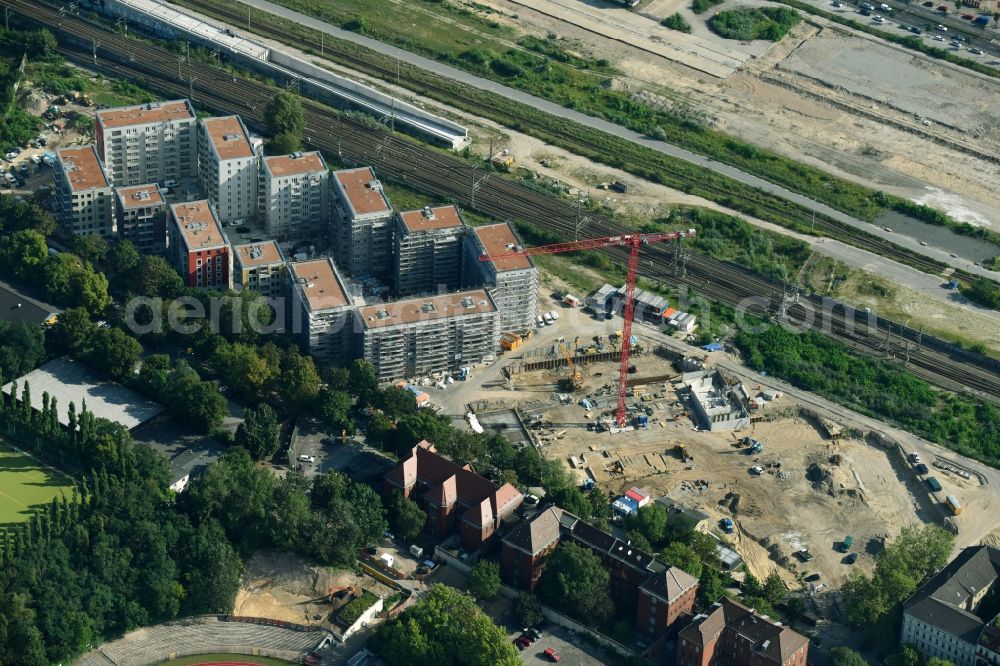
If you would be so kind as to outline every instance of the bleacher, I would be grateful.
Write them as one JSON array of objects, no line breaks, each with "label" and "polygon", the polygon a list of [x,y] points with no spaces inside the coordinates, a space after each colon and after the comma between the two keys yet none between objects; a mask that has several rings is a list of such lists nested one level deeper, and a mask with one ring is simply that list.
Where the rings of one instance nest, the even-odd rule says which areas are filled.
[{"label": "bleacher", "polygon": [[100,661],[92,652],[76,662],[76,666],[141,666],[158,663],[173,655],[182,656],[209,653],[249,654],[255,650],[261,655],[293,660],[301,659],[327,635],[323,631],[301,631],[284,627],[240,622],[223,622],[214,617],[190,619],[136,630],[122,638],[102,645],[98,650],[106,660]]}]

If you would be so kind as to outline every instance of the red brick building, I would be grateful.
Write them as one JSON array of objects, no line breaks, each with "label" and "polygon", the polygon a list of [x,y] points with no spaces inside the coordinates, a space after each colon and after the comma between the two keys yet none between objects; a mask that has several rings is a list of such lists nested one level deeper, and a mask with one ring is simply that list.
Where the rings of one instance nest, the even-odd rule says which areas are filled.
[{"label": "red brick building", "polygon": [[636,608],[636,620],[639,631],[658,637],[666,633],[680,616],[692,611],[698,586],[698,580],[682,570],[665,564],[651,555],[557,507],[550,507],[517,527],[502,539],[501,574],[508,583],[526,590],[533,590],[541,577],[545,558],[564,539],[586,548],[598,556],[610,574],[610,593],[620,608]]},{"label": "red brick building", "polygon": [[171,219],[168,228],[170,253],[187,286],[213,288],[224,290],[233,288],[233,259],[229,244],[215,211],[206,199],[184,203],[177,203],[170,206]]},{"label": "red brick building", "polygon": [[677,657],[677,666],[805,666],[808,658],[808,639],[789,628],[772,622],[744,605],[724,597],[705,614],[698,615],[679,634]]},{"label": "red brick building", "polygon": [[396,489],[420,505],[428,516],[426,530],[440,539],[458,531],[462,547],[471,550],[480,549],[493,535],[504,520],[523,504],[523,495],[509,483],[497,488],[492,482],[476,473],[470,464],[461,466],[439,455],[432,444],[423,440],[411,450],[410,454],[385,475],[382,492],[389,493]]}]

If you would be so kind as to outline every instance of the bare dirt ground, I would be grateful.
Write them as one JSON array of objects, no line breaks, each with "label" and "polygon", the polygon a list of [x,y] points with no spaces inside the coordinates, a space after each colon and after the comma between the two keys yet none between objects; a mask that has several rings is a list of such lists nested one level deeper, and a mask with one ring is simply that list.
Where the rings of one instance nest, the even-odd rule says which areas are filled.
[{"label": "bare dirt ground", "polygon": [[271,618],[308,625],[320,624],[328,625],[327,618],[336,607],[320,599],[341,587],[365,588],[387,598],[392,591],[371,578],[360,575],[352,571],[337,570],[314,565],[294,554],[278,552],[262,552],[254,555],[245,565],[241,586],[234,605],[234,615]]}]

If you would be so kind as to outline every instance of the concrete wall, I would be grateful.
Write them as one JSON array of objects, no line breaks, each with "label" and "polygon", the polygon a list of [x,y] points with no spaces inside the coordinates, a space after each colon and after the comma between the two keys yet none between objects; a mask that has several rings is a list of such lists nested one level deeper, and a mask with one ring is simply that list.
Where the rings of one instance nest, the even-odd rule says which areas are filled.
[{"label": "concrete wall", "polygon": [[384,602],[381,597],[367,610],[339,637],[342,642],[346,642],[348,638],[370,624],[377,613],[381,612],[384,606]]}]

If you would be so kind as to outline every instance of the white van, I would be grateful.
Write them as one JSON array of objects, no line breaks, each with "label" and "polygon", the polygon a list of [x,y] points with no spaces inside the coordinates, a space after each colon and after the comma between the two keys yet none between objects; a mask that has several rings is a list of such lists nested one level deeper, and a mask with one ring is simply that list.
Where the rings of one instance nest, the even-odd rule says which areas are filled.
[{"label": "white van", "polygon": [[163,181],[162,181],[161,185],[165,188],[171,188],[176,186],[178,182],[174,179],[167,179]]},{"label": "white van", "polygon": [[536,320],[538,328],[539,327],[540,328],[544,326],[546,322],[543,318],[543,316],[539,315]]},{"label": "white van", "polygon": [[423,548],[414,544],[410,546],[409,551],[414,557],[419,558],[423,556]]},{"label": "white van", "polygon": [[297,457],[298,462],[310,463],[314,463],[317,457],[310,455],[302,454]]},{"label": "white van", "polygon": [[560,316],[558,312],[553,310],[547,313],[549,317],[553,320],[557,320],[561,317]]},{"label": "white van", "polygon": [[553,323],[553,319],[549,313],[545,313],[542,318],[543,318],[544,323],[550,325]]}]

